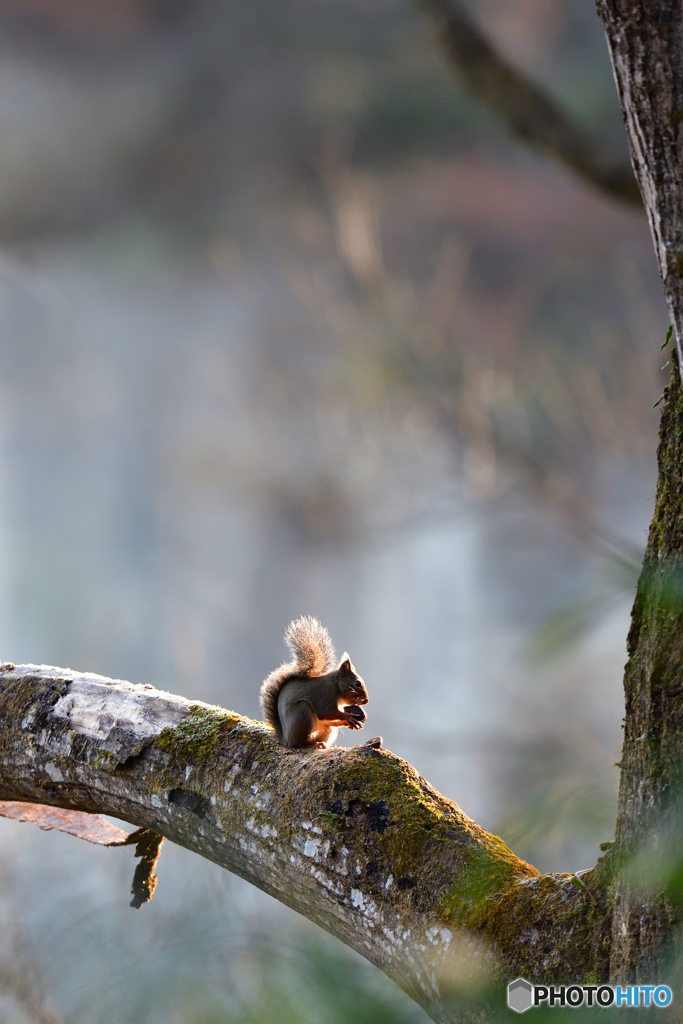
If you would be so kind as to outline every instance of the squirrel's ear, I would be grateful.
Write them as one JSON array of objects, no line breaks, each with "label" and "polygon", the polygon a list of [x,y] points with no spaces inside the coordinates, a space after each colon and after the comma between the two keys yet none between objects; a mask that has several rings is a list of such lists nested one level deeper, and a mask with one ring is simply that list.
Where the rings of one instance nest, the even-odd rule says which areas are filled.
[{"label": "squirrel's ear", "polygon": [[342,675],[347,674],[353,674],[354,670],[348,654],[345,651],[342,656],[342,660],[339,666],[339,671]]}]

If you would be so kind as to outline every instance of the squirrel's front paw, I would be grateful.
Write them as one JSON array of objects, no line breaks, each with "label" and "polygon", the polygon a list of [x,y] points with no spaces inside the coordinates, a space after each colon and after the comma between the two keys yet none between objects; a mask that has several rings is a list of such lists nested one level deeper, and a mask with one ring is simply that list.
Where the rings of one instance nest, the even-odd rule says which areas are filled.
[{"label": "squirrel's front paw", "polygon": [[358,705],[351,705],[343,707],[343,710],[346,715],[354,718],[359,721],[364,722],[366,718],[366,714],[362,707]]},{"label": "squirrel's front paw", "polygon": [[352,730],[357,730],[362,728],[366,719],[366,715],[363,709],[357,705],[350,705],[343,708],[345,722],[348,728]]}]

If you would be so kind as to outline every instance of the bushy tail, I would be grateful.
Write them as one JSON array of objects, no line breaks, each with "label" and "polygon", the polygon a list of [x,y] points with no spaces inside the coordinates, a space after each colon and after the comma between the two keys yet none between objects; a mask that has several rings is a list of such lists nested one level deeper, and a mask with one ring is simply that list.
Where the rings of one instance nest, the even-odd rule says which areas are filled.
[{"label": "bushy tail", "polygon": [[284,664],[270,673],[262,685],[260,693],[261,705],[265,719],[273,728],[279,738],[282,732],[278,712],[278,697],[282,688],[290,679],[299,677],[308,678],[322,675],[334,668],[335,654],[333,643],[327,631],[318,620],[310,616],[304,616],[288,624],[284,638],[292,653],[294,661]]},{"label": "bushy tail", "polygon": [[332,669],[335,659],[335,650],[331,639],[327,631],[316,618],[309,616],[304,616],[290,623],[285,632],[284,638],[299,668],[299,674],[304,677],[308,677],[321,675]]}]

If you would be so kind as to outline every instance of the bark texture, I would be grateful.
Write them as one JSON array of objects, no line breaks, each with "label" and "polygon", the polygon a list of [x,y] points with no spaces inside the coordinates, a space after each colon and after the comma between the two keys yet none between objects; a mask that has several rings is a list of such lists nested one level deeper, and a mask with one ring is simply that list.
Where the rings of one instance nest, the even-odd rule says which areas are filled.
[{"label": "bark texture", "polygon": [[[438,1021],[482,1020],[483,1005],[494,1015],[503,1000],[503,983],[523,974],[528,980],[589,981],[606,976],[604,871],[583,872],[580,885],[573,875],[542,875],[466,816],[456,804],[437,793],[410,765],[389,752],[368,749],[289,752],[279,745],[268,727],[224,710],[130,683],[53,668],[0,666],[0,798],[111,814],[170,839],[240,875],[330,931],[386,972]],[[477,1000],[479,1009],[463,1004],[463,984]]]},{"label": "bark texture", "polygon": [[683,576],[683,405],[679,372],[683,329],[683,6],[653,0],[598,0],[598,10],[604,25],[629,138],[633,162],[648,215],[674,333],[678,360],[672,360],[672,377],[661,422],[657,500],[632,618],[625,679],[626,716],[617,830],[617,854],[621,868],[614,887],[614,923],[611,971],[615,980],[649,980],[669,972],[680,914],[674,881],[680,859],[683,734]]},{"label": "bark texture", "polygon": [[681,364],[683,286],[683,5],[659,0],[597,0],[597,6],[606,34],[631,150],[632,160],[652,231],[659,267],[671,315],[679,358]]},{"label": "bark texture", "polygon": [[683,399],[676,355],[660,425],[659,470],[656,505],[632,614],[625,679],[626,712],[615,851],[621,867],[615,881],[611,973],[616,981],[644,981],[669,975],[672,968],[673,946],[681,916],[676,887],[677,866],[683,857],[681,840],[683,775]]}]

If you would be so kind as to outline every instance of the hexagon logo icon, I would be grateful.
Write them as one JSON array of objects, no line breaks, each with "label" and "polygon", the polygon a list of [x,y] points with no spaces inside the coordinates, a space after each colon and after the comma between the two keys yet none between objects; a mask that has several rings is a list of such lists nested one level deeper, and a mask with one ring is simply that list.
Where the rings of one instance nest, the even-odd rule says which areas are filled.
[{"label": "hexagon logo icon", "polygon": [[520,1013],[526,1011],[532,1006],[533,1000],[533,992],[532,985],[523,978],[519,978],[508,985],[507,1003],[510,1008]]}]

